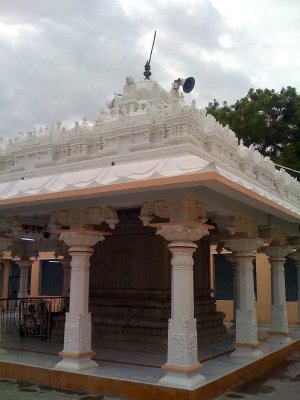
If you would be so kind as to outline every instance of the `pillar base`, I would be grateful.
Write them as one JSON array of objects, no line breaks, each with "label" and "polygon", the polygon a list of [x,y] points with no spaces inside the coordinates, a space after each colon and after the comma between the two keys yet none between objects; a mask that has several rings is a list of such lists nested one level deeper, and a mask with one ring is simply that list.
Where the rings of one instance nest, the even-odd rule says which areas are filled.
[{"label": "pillar base", "polygon": [[56,364],[54,368],[57,369],[61,370],[74,371],[78,371],[93,368],[98,368],[99,366],[96,362],[91,359],[91,357],[96,354],[93,352],[82,353],[74,354],[62,352],[58,354],[63,357],[63,360]]},{"label": "pillar base", "polygon": [[202,366],[199,362],[195,364],[188,367],[177,365],[166,364],[162,366],[162,369],[167,370],[167,374],[160,379],[158,383],[163,386],[168,386],[175,387],[183,389],[195,389],[203,384],[206,380],[204,376],[199,373],[199,371]]},{"label": "pillar base", "polygon": [[293,340],[288,336],[288,332],[273,332],[271,331],[267,333],[271,336],[267,339],[268,344],[269,343],[286,344],[287,344],[291,342]]},{"label": "pillar base", "polygon": [[264,353],[258,348],[260,346],[260,342],[255,342],[257,343],[236,343],[235,345],[236,349],[235,350],[231,355],[233,361],[238,363],[240,362],[249,361],[262,357]]},{"label": "pillar base", "polygon": [[194,389],[202,385],[207,380],[204,376],[199,373],[199,371],[202,366],[200,363],[196,363],[196,364],[188,367],[175,365],[166,364],[161,368],[167,371],[167,374],[160,379],[158,383],[164,386],[168,386],[172,387],[188,389]]}]

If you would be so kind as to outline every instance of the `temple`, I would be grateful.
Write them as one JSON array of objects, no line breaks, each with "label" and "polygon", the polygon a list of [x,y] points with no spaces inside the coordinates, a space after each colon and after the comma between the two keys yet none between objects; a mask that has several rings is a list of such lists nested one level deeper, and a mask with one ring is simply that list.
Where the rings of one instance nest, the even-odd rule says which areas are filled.
[{"label": "temple", "polygon": [[228,126],[224,127],[204,110],[198,110],[194,100],[189,106],[177,87],[167,91],[156,82],[148,79],[138,82],[128,76],[122,94],[115,95],[107,109],[101,109],[93,126],[85,118],[67,130],[60,122],[18,134],[8,143],[0,142],[0,215],[1,251],[15,261],[21,270],[18,298],[26,298],[28,275],[32,263],[46,251],[59,259],[64,268],[64,296],[70,295],[68,312],[53,319],[53,340],[64,340],[56,370],[79,371],[102,367],[93,360],[93,346],[166,353],[159,385],[191,389],[201,386],[206,379],[198,355],[198,346],[226,338],[227,332],[223,323],[224,314],[217,310],[211,287],[210,260],[210,245],[216,245],[219,253],[223,250],[234,269],[236,337],[231,360],[255,360],[263,357],[264,352],[258,339],[253,276],[253,261],[257,252],[264,252],[270,259],[272,284],[271,325],[268,341],[284,345],[290,341],[285,291],[284,264],[288,255],[294,259],[300,276],[300,183],[282,169],[278,170],[270,159],[261,155],[253,146],[246,147]]}]

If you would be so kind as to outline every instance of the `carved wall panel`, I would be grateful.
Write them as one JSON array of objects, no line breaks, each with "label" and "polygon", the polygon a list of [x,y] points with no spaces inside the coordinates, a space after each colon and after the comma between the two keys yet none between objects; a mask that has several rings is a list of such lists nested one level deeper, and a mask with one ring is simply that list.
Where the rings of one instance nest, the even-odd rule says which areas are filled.
[{"label": "carved wall panel", "polygon": [[[171,267],[170,263],[171,255],[167,247],[167,241],[158,235],[155,235],[155,229],[151,227],[144,227],[139,217],[140,209],[120,210],[118,214],[120,221],[113,232],[112,236],[108,236],[105,241],[100,243],[95,246],[95,251],[91,259],[90,282],[90,288],[91,292],[99,290],[108,290],[115,289],[132,291],[137,290],[151,290],[170,291],[171,277]],[[201,292],[201,296],[210,294],[209,239],[205,239],[198,242],[198,248],[194,254],[194,283],[196,293]]]}]

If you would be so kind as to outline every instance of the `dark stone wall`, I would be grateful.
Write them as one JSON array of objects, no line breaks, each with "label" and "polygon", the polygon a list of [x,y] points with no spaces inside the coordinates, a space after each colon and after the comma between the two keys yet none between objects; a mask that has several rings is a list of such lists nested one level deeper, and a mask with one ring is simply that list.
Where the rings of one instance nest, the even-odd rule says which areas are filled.
[{"label": "dark stone wall", "polygon": [[[90,282],[90,293],[96,292],[100,290],[157,291],[169,292],[171,283],[171,264],[170,266],[171,255],[167,247],[167,241],[163,238],[155,234],[156,229],[149,227],[144,227],[139,217],[140,209],[130,209],[124,210],[118,212],[120,221],[117,225],[111,236],[106,237],[105,241],[97,244],[93,255],[91,259]],[[198,248],[194,255],[194,284],[196,296],[209,296],[210,292],[210,267],[209,240],[205,239],[198,242]]]}]

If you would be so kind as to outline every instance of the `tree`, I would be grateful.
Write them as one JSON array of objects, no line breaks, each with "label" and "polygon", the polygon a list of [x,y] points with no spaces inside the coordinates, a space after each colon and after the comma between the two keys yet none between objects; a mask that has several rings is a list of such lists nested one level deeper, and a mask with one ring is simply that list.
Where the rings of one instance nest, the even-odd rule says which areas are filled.
[{"label": "tree", "polygon": [[[300,96],[295,89],[289,86],[286,88],[282,88],[279,93],[274,90],[264,89],[250,89],[246,97],[239,100],[234,104],[229,106],[225,101],[221,107],[216,99],[208,104],[207,112],[215,116],[218,121],[224,125],[228,124],[235,133],[239,139],[243,139],[245,145],[249,146],[252,143],[263,154],[270,157],[274,162],[299,171],[300,169]],[[293,174],[299,178],[300,174]]]}]

